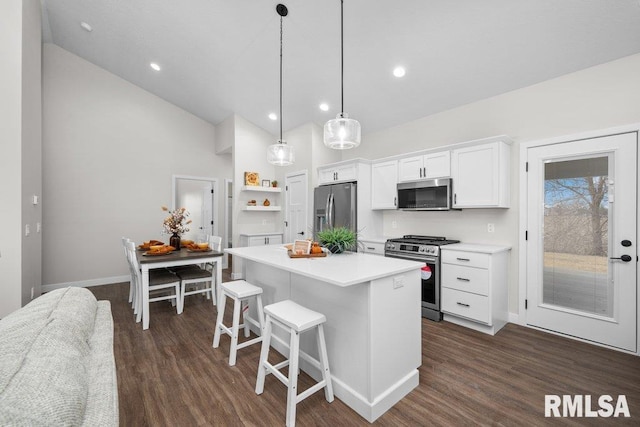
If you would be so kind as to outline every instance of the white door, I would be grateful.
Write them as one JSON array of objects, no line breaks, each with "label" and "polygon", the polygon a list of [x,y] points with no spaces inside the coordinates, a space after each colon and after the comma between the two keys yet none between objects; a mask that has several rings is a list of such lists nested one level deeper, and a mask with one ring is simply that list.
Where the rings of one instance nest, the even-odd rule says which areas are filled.
[{"label": "white door", "polygon": [[527,283],[526,320],[527,324],[602,344],[636,352],[637,281],[636,276],[637,253],[636,228],[637,219],[636,132],[529,148],[527,154],[529,172],[527,179],[528,202]]},{"label": "white door", "polygon": [[202,223],[201,228],[203,236],[211,236],[213,233],[214,223],[213,218],[214,192],[213,187],[211,182],[206,182],[202,190]]},{"label": "white door", "polygon": [[285,221],[285,242],[292,242],[297,239],[304,239],[312,237],[312,233],[309,229],[307,221],[308,215],[308,185],[307,172],[303,171],[287,175],[285,179],[286,204]]}]

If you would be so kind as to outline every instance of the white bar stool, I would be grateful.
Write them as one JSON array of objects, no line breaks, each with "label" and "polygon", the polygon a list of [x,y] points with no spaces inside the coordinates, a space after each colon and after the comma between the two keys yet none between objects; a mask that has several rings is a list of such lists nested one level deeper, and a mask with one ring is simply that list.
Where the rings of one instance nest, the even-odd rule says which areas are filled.
[{"label": "white bar stool", "polygon": [[[325,397],[328,402],[332,402],[334,398],[323,329],[323,324],[326,320],[325,315],[306,308],[290,300],[285,300],[263,307],[266,317],[256,387],[256,391],[258,395],[263,393],[266,374],[271,373],[288,387],[286,418],[286,425],[291,427],[295,426],[296,404],[322,388],[325,388]],[[290,332],[289,359],[275,365],[269,364],[268,359],[273,323]],[[320,370],[323,380],[297,395],[297,387],[299,356]],[[299,349],[299,334],[313,328],[317,328],[317,339],[320,361],[315,359]],[[279,370],[288,365],[289,367],[289,378],[285,377]]]},{"label": "white bar stool", "polygon": [[[217,348],[219,345],[221,332],[228,334],[231,338],[229,361],[229,366],[235,366],[236,360],[237,350],[262,341],[262,335],[251,340],[238,344],[239,329],[243,326],[246,338],[250,336],[249,323],[253,324],[258,327],[262,334],[264,323],[264,315],[261,296],[262,289],[243,280],[236,280],[236,281],[221,283],[220,290],[217,318],[213,342],[213,347]],[[256,298],[258,317],[257,321],[243,314],[243,324],[239,323],[240,314],[243,302],[254,297]],[[234,300],[233,320],[232,327],[229,328],[223,324],[223,319],[227,297]]]}]

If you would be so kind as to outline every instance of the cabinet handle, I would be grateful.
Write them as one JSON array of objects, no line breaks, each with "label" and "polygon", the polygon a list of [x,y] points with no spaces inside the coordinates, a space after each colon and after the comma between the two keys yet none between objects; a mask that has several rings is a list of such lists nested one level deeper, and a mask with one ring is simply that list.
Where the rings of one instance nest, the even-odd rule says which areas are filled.
[{"label": "cabinet handle", "polygon": [[394,206],[397,206],[397,197],[394,197]]},{"label": "cabinet handle", "polygon": [[375,249],[375,247],[365,247],[369,250],[370,250],[374,251]]},{"label": "cabinet handle", "polygon": [[421,179],[422,177],[422,168],[419,168],[419,173]]},{"label": "cabinet handle", "polygon": [[470,305],[468,304],[463,303],[459,302],[457,302],[457,306],[458,305],[466,307],[470,307]]},{"label": "cabinet handle", "polygon": [[457,202],[457,195],[458,194],[454,193],[454,206]]},{"label": "cabinet handle", "polygon": [[456,259],[460,261],[467,261],[467,262],[471,260],[467,258],[461,258],[457,257]]},{"label": "cabinet handle", "polygon": [[424,167],[423,170],[423,175],[426,179],[426,167]]},{"label": "cabinet handle", "polygon": [[461,281],[470,282],[470,279],[467,278],[457,277],[457,280]]}]

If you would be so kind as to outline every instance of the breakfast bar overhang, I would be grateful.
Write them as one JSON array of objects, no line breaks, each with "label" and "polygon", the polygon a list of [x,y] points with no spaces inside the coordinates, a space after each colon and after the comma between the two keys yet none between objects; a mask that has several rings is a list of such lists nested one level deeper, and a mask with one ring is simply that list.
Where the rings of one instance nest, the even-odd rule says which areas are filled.
[{"label": "breakfast bar overhang", "polygon": [[[418,369],[421,363],[421,292],[420,269],[423,263],[360,253],[346,253],[316,258],[290,258],[282,245],[225,249],[229,253],[243,260],[243,272],[245,280],[263,289],[263,301],[265,305],[286,299],[290,299],[326,316],[325,335],[335,395],[368,421],[373,422],[419,384]],[[288,337],[277,331],[271,345],[282,354],[288,354]],[[317,358],[315,341],[312,336],[301,336],[301,349]],[[310,364],[301,359],[300,368],[317,380],[321,374]],[[251,307],[250,316],[256,316],[255,308]]]}]

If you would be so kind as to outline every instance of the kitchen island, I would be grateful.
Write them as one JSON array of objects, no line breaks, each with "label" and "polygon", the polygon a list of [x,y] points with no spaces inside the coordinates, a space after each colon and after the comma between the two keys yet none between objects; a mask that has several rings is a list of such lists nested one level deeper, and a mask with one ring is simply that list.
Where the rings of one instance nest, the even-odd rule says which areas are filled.
[{"label": "kitchen island", "polygon": [[[306,307],[324,314],[327,319],[324,330],[335,395],[368,421],[373,422],[418,385],[418,368],[421,363],[421,292],[420,269],[424,263],[360,253],[347,253],[319,258],[290,258],[282,245],[234,248],[225,251],[243,260],[243,277],[249,282],[263,289],[263,301],[265,305],[286,299],[290,299]],[[288,336],[276,328],[271,345],[282,354],[288,355]],[[301,349],[318,358],[314,336],[301,336]],[[318,381],[320,373],[310,364],[301,359],[300,368]],[[249,315],[256,316],[254,307]]]}]

